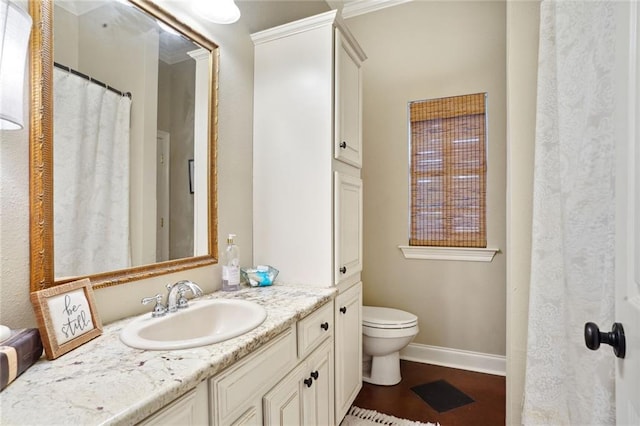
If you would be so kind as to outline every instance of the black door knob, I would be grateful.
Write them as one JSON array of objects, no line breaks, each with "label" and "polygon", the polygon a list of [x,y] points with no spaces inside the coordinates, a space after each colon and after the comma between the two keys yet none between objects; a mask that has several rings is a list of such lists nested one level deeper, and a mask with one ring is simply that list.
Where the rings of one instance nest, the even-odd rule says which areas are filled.
[{"label": "black door knob", "polygon": [[317,380],[319,377],[319,372],[317,371],[313,371],[315,372],[311,372],[311,374],[310,374],[313,379]]},{"label": "black door knob", "polygon": [[339,144],[340,148],[345,149],[346,149],[347,145],[346,141],[343,141]]},{"label": "black door knob", "polygon": [[347,310],[347,308],[343,306],[344,307],[339,308],[339,310],[342,314],[346,314]]},{"label": "black door knob", "polygon": [[304,379],[304,383],[307,387],[311,387],[313,383],[313,379],[312,378],[311,378]]},{"label": "black door knob", "polygon": [[607,344],[613,347],[614,354],[619,358],[624,358],[626,351],[626,342],[623,327],[621,323],[614,323],[611,332],[601,332],[596,324],[591,322],[585,324],[584,334],[586,346],[592,350],[596,350],[599,348],[601,343]]},{"label": "black door knob", "polygon": [[322,330],[327,331],[329,329],[329,325],[328,322],[325,322],[320,325],[321,329],[324,329]]},{"label": "black door knob", "polygon": [[347,270],[346,266],[344,266],[340,268],[339,271],[343,274],[344,274],[348,271]]}]

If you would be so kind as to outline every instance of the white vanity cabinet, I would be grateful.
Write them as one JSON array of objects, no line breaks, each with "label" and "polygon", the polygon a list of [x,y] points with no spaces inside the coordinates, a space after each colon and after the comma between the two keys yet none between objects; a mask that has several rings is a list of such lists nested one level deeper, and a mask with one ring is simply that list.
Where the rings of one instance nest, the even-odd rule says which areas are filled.
[{"label": "white vanity cabinet", "polygon": [[334,423],[334,374],[333,367],[334,303],[328,303],[301,320],[253,353],[209,380],[209,399],[211,425],[266,425],[271,424],[328,425]]}]

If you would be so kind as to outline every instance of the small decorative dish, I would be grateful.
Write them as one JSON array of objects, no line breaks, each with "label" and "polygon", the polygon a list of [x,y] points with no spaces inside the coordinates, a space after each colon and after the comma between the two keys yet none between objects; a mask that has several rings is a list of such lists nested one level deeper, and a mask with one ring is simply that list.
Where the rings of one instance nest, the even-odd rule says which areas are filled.
[{"label": "small decorative dish", "polygon": [[253,287],[269,286],[273,284],[279,272],[278,270],[268,265],[259,265],[254,268],[241,268],[241,274],[243,279],[247,282]]}]

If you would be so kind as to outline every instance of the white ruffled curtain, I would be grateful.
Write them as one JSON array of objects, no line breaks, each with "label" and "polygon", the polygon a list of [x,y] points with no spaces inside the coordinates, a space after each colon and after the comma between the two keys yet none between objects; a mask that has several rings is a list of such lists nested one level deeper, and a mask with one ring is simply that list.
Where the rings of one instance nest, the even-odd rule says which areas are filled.
[{"label": "white ruffled curtain", "polygon": [[56,68],[54,72],[54,227],[55,277],[75,276],[120,269],[130,266],[129,219],[129,132],[131,100],[80,77]]},{"label": "white ruffled curtain", "polygon": [[605,349],[596,352],[586,349],[583,335],[584,323],[593,321],[605,328],[612,324],[614,312],[614,186],[613,71],[615,26],[611,2],[593,1],[542,1],[541,8],[536,131],[532,255],[525,389],[522,420],[524,425],[615,425],[614,380],[614,355]]}]

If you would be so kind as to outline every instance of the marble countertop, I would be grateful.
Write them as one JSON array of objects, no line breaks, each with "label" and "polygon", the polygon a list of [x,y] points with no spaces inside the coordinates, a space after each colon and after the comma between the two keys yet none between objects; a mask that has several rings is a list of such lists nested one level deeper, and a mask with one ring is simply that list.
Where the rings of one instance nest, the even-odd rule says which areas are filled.
[{"label": "marble countertop", "polygon": [[53,361],[42,359],[26,371],[0,393],[0,425],[46,425],[133,424],[142,420],[259,347],[299,320],[334,298],[337,291],[332,288],[275,285],[261,288],[246,288],[232,293],[216,292],[202,298],[236,298],[255,301],[267,309],[267,318],[263,324],[242,336],[204,347],[170,351],[147,351],[130,348],[120,341],[119,333],[132,318],[122,320],[105,326],[102,335]]}]

